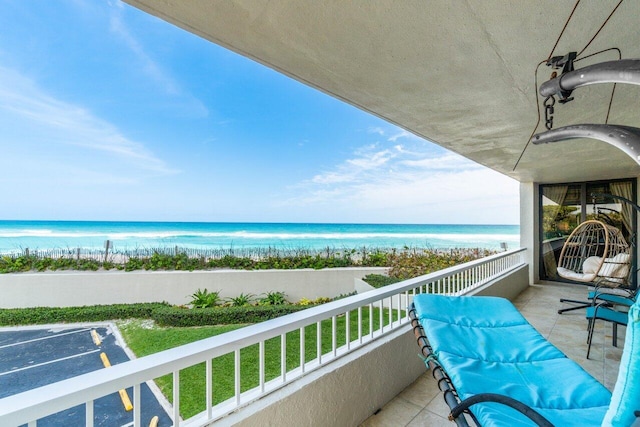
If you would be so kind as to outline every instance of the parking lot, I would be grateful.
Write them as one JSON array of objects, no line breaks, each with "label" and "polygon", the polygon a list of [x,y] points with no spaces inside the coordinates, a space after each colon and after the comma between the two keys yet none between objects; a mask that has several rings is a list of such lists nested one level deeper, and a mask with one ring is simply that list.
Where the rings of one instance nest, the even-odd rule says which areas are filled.
[{"label": "parking lot", "polygon": [[[102,369],[108,364],[114,365],[130,360],[109,325],[99,326],[22,328],[0,328],[0,398],[12,395],[79,375]],[[133,401],[132,387],[124,393],[116,393],[99,399],[94,402],[94,425],[119,427],[133,425],[133,412],[127,401]],[[164,408],[147,384],[141,386],[142,410],[142,424],[147,426],[156,415],[158,418],[158,426],[171,426],[172,422]],[[80,426],[85,424],[85,406],[81,405],[37,421],[39,426]]]}]

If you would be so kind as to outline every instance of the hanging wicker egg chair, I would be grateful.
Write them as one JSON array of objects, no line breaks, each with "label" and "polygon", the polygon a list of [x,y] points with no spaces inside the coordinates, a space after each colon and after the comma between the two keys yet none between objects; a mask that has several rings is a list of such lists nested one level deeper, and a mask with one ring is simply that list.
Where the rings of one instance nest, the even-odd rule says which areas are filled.
[{"label": "hanging wicker egg chair", "polygon": [[627,283],[631,265],[630,248],[619,229],[597,220],[589,220],[580,224],[571,234],[563,246],[558,263],[557,274],[563,278],[581,282],[608,282],[612,285],[621,285]]}]

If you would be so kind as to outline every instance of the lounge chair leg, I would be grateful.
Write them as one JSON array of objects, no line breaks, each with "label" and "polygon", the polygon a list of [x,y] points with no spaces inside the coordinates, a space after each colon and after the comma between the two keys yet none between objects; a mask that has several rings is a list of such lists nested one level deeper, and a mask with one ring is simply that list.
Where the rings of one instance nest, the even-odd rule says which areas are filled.
[{"label": "lounge chair leg", "polygon": [[561,304],[562,303],[570,303],[579,304],[576,306],[572,307],[558,310],[558,314],[561,314],[565,312],[577,310],[589,307],[593,304],[591,302],[575,300],[567,299],[560,299]]},{"label": "lounge chair leg", "polygon": [[591,345],[592,343],[592,338],[595,326],[595,319],[591,319],[589,326],[587,342],[588,344],[588,348],[586,358],[589,359]]},{"label": "lounge chair leg", "polygon": [[617,323],[614,322],[613,325],[613,332],[612,345],[615,347],[617,347]]}]

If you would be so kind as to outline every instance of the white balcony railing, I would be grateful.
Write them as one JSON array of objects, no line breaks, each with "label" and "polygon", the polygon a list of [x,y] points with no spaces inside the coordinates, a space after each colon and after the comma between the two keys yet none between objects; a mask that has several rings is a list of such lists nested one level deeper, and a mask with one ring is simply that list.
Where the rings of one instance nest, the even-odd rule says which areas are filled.
[{"label": "white balcony railing", "polygon": [[[459,295],[468,293],[499,277],[507,275],[525,264],[525,248],[498,254],[361,294],[346,298],[275,319],[113,366],[107,370],[101,370],[5,398],[0,400],[0,426],[37,425],[37,419],[80,405],[86,405],[86,426],[93,426],[93,402],[99,398],[133,386],[133,426],[141,426],[140,384],[168,374],[173,376],[173,421],[175,427],[182,425],[198,426],[207,424],[287,384],[308,373],[409,323],[407,308],[413,294],[426,292]],[[180,417],[180,371],[202,363],[206,366],[205,411],[184,421]],[[234,355],[234,397],[214,405],[213,384],[222,376],[217,371],[214,376],[212,360],[230,353]],[[257,385],[247,390],[241,389],[241,350],[258,346],[259,371]],[[280,373],[274,378],[266,378],[265,341],[280,339]],[[299,362],[292,369],[287,357],[287,334],[298,333],[299,349]],[[316,342],[315,354],[311,357],[305,341],[311,335]],[[343,328],[338,328],[339,318]],[[325,334],[328,327],[330,339]]]}]

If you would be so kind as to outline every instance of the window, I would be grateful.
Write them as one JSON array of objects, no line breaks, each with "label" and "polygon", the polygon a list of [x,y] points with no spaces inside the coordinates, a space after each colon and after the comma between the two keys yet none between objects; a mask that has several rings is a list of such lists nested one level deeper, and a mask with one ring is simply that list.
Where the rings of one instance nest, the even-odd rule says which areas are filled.
[{"label": "window", "polygon": [[[596,219],[621,230],[625,239],[630,245],[635,242],[636,225],[636,212],[631,205],[620,199],[626,199],[636,204],[636,188],[635,179],[624,180],[540,185],[540,279],[567,281],[556,274],[557,264],[563,245],[567,238],[578,225],[587,220]],[[633,247],[633,259],[635,259],[635,247]],[[633,274],[634,286],[636,278]]]}]

